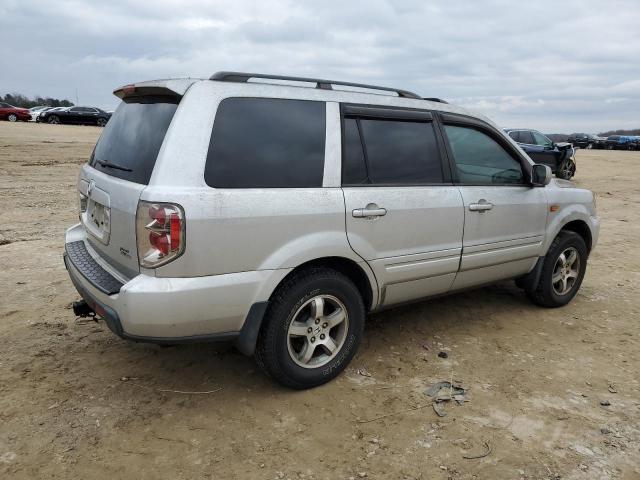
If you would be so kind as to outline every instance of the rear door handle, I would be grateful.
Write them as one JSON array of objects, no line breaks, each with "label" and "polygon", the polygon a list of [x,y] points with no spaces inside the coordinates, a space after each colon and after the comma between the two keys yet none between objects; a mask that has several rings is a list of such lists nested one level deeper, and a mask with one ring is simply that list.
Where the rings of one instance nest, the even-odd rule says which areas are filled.
[{"label": "rear door handle", "polygon": [[370,204],[365,208],[360,208],[352,210],[352,216],[356,218],[363,218],[384,216],[387,214],[387,210],[378,206],[374,204]]},{"label": "rear door handle", "polygon": [[481,212],[490,210],[495,206],[491,203],[490,203],[483,199],[482,199],[477,203],[473,203],[469,205],[469,210],[472,211],[476,211]]}]

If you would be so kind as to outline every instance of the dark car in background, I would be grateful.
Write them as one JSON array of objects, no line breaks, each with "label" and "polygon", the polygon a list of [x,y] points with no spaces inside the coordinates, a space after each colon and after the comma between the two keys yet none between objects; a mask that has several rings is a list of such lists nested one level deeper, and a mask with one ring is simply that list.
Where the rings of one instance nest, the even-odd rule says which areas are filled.
[{"label": "dark car in background", "polygon": [[11,122],[24,121],[28,121],[32,118],[29,110],[25,108],[16,107],[4,102],[0,102],[0,120],[7,120]]},{"label": "dark car in background", "polygon": [[38,121],[42,123],[59,124],[70,124],[93,125],[97,125],[102,127],[106,125],[111,115],[103,110],[96,107],[91,107],[76,106],[60,109],[54,109],[42,112],[38,117]]},{"label": "dark car in background", "polygon": [[597,136],[592,134],[580,133],[573,133],[567,138],[567,142],[572,144],[573,148],[577,147],[585,149],[601,149],[606,148],[606,138]]},{"label": "dark car in background", "polygon": [[605,142],[605,148],[612,150],[636,150],[640,149],[640,138],[635,136],[621,135],[613,135],[608,137]]},{"label": "dark car in background", "polygon": [[560,143],[556,143],[543,134],[536,130],[528,129],[505,129],[505,131],[528,155],[534,162],[549,166],[556,177],[567,180],[571,179],[575,175],[576,167],[574,155],[574,149],[570,143],[566,142]]}]

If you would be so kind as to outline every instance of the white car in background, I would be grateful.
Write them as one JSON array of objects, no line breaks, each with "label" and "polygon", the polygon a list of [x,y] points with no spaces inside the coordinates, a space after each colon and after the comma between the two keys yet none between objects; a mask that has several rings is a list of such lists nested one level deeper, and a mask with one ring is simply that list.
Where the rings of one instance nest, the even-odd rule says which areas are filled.
[{"label": "white car in background", "polygon": [[46,107],[36,113],[38,114],[36,115],[34,119],[32,114],[32,120],[33,118],[36,122],[40,122],[40,115],[45,112],[62,111],[67,109],[71,107]]},{"label": "white car in background", "polygon": [[39,114],[48,109],[52,107],[44,106],[36,106],[31,108],[30,107],[29,111],[31,115],[31,121],[36,121],[36,120],[39,115]]}]

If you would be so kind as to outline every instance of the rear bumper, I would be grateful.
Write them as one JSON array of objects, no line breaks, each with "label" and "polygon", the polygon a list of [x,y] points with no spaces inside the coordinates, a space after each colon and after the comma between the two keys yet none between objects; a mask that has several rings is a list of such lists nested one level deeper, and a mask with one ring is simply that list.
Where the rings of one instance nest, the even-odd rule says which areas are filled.
[{"label": "rear bumper", "polygon": [[[162,278],[141,274],[122,283],[118,291],[111,291],[86,272],[95,272],[95,268],[88,268],[71,255],[68,245],[81,241],[85,244],[86,251],[94,260],[97,255],[85,241],[79,239],[81,226],[77,225],[67,232],[64,261],[72,282],[82,297],[105,321],[112,331],[123,338],[159,343],[200,342],[206,341],[233,340],[239,337],[251,310],[256,311],[255,305],[265,305],[270,295],[269,286],[283,279],[290,270],[273,270],[245,272],[203,277],[181,278]],[[109,265],[101,262],[100,268],[109,274]]]}]

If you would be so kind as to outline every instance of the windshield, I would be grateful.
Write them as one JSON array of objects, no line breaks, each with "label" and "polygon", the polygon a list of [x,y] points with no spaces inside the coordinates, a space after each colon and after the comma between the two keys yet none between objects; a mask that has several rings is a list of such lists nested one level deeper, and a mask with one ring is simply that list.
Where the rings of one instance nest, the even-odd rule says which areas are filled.
[{"label": "windshield", "polygon": [[130,99],[126,99],[120,104],[107,124],[97,144],[90,160],[91,166],[107,174],[133,182],[141,184],[148,184],[159,151],[170,123],[177,108],[177,100],[173,97],[135,97]]}]

